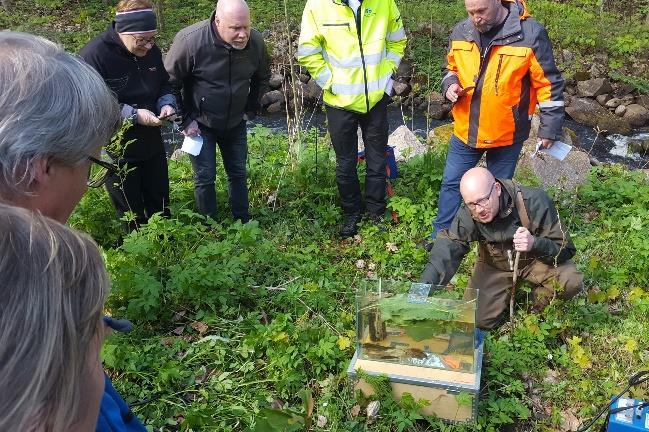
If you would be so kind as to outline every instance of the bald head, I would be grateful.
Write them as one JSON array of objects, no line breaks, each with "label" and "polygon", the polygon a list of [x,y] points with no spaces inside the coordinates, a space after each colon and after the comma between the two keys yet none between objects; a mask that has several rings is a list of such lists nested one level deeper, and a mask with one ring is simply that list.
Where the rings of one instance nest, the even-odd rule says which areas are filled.
[{"label": "bald head", "polygon": [[251,27],[249,7],[244,0],[219,0],[216,7],[215,14],[215,25],[218,33],[222,40],[236,49],[240,50],[245,48],[249,40]]},{"label": "bald head", "polygon": [[239,14],[243,13],[249,15],[249,8],[245,0],[218,0],[216,7],[216,15],[221,18],[226,16]]},{"label": "bald head", "polygon": [[469,170],[465,173],[461,179],[460,185],[460,189],[463,199],[468,198],[464,195],[472,195],[476,192],[480,193],[483,192],[484,186],[486,184],[488,189],[495,180],[495,179],[491,172],[484,168],[480,167],[476,167]]},{"label": "bald head", "polygon": [[473,218],[480,222],[485,223],[491,222],[498,213],[500,205],[499,199],[501,192],[501,187],[492,174],[487,169],[480,167],[469,169],[463,176],[460,183],[460,192],[465,203],[469,209]]}]

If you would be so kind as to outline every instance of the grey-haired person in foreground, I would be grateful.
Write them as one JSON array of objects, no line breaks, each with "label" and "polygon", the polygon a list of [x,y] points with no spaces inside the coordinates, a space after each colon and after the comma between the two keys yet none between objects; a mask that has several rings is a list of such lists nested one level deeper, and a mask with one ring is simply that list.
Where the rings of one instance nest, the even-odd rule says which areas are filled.
[{"label": "grey-haired person in foreground", "polygon": [[60,222],[66,221],[87,188],[91,164],[99,158],[102,146],[108,143],[120,123],[120,110],[114,97],[101,78],[91,67],[48,40],[24,33],[12,32],[0,32],[0,201],[38,211]]},{"label": "grey-haired person in foreground", "polygon": [[[91,431],[146,431],[101,371],[99,355],[104,328],[97,324],[107,292],[107,280],[97,252],[83,236],[67,233],[64,240],[57,237],[64,229],[36,214],[31,222],[23,216],[11,216],[0,235],[2,253],[26,251],[24,241],[29,241],[29,255],[0,258],[0,322],[0,430]],[[66,221],[89,186],[101,186],[113,166],[98,159],[102,148],[120,126],[120,109],[114,96],[97,72],[80,59],[67,53],[60,46],[31,34],[0,31],[0,203],[24,208],[62,223]],[[119,330],[115,319],[105,318],[107,325]],[[32,338],[26,344],[23,337]]]}]

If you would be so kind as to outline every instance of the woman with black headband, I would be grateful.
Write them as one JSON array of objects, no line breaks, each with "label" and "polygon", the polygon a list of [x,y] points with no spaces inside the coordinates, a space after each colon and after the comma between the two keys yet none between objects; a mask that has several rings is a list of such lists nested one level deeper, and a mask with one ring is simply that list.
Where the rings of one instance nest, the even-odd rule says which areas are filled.
[{"label": "woman with black headband", "polygon": [[155,44],[157,21],[150,0],[121,0],[118,4],[115,19],[106,31],[89,42],[80,52],[81,57],[98,71],[110,88],[114,91],[121,106],[123,119],[129,119],[134,123],[124,134],[120,144],[106,150],[108,154],[121,169],[106,181],[107,190],[120,218],[128,211],[134,212],[135,219],[124,223],[124,228],[127,233],[145,223],[154,213],[161,212],[165,216],[169,216],[169,183],[166,157],[160,131],[161,123],[172,120],[176,110],[176,102],[168,83],[169,77],[164,67],[161,52]]}]

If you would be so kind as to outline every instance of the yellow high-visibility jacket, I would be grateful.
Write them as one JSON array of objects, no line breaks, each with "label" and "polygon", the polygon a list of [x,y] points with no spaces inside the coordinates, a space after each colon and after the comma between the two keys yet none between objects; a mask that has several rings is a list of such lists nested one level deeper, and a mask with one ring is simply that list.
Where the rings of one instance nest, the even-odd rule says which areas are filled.
[{"label": "yellow high-visibility jacket", "polygon": [[303,12],[297,57],[300,64],[305,67],[313,78],[323,90],[323,99],[326,104],[339,108],[361,113],[366,113],[381,100],[392,75],[396,70],[403,55],[406,43],[406,37],[399,11],[394,0],[362,0],[357,16],[345,0],[308,0]]}]

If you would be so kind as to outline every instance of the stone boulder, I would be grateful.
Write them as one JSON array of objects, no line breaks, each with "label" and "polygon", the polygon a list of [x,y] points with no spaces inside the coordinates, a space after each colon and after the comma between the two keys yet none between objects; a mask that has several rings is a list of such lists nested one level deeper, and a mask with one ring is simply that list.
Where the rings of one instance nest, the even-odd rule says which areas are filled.
[{"label": "stone boulder", "polygon": [[395,81],[393,85],[393,88],[395,95],[404,97],[409,95],[411,91],[411,87],[409,84],[400,82],[399,81]]},{"label": "stone boulder", "polygon": [[279,101],[271,104],[266,107],[266,111],[269,113],[278,113],[282,111],[284,106],[284,102],[283,101]]},{"label": "stone boulder", "polygon": [[427,108],[429,117],[433,119],[440,120],[445,118],[451,110],[452,106],[444,97],[441,93],[437,92],[431,92],[426,102],[428,106]]},{"label": "stone boulder", "polygon": [[297,81],[298,95],[301,95],[306,103],[314,103],[319,100],[322,94],[322,90],[318,84],[312,79],[305,83],[300,82],[302,81]]},{"label": "stone boulder", "polygon": [[649,109],[649,95],[641,95],[637,97],[637,101],[636,102],[646,108]]},{"label": "stone boulder", "polygon": [[593,78],[593,79],[582,81],[577,82],[577,92],[579,97],[588,97],[592,98],[602,94],[611,93],[613,90],[610,83],[607,79],[601,78]]},{"label": "stone boulder", "polygon": [[621,101],[619,98],[615,98],[615,97],[606,102],[604,105],[605,107],[610,108],[617,108],[620,104],[621,106]]},{"label": "stone boulder", "polygon": [[396,78],[407,82],[408,81],[412,78],[413,74],[413,69],[411,65],[406,61],[402,61],[399,65],[399,66],[395,74]]},{"label": "stone boulder", "polygon": [[544,188],[554,187],[566,190],[573,190],[578,186],[586,182],[591,168],[590,156],[585,152],[579,149],[576,134],[568,128],[564,128],[564,142],[574,147],[562,162],[549,155],[541,153],[533,154],[536,148],[537,136],[540,120],[538,116],[534,115],[530,137],[525,142],[521,157],[517,169],[518,173],[522,169],[531,171],[541,179]]},{"label": "stone boulder", "polygon": [[270,78],[269,81],[269,87],[272,89],[279,89],[282,85],[284,81],[284,76],[281,74],[277,73],[273,73]]},{"label": "stone boulder", "polygon": [[415,156],[423,154],[428,151],[428,146],[420,141],[412,131],[406,125],[401,125],[388,137],[388,145],[395,147],[395,157],[397,161],[402,161],[407,160]]},{"label": "stone boulder", "polygon": [[629,151],[643,155],[649,154],[649,139],[636,139],[629,141],[628,146]]},{"label": "stone boulder", "polygon": [[630,127],[628,121],[624,118],[619,118],[604,108],[596,100],[585,98],[573,98],[570,106],[566,107],[565,112],[574,120],[607,131],[607,133],[616,133],[624,135],[630,133]]},{"label": "stone boulder", "polygon": [[188,158],[188,154],[180,149],[175,149],[170,158],[170,160],[177,161],[179,161],[183,159]]},{"label": "stone boulder", "polygon": [[268,106],[280,102],[284,102],[285,98],[284,93],[280,90],[272,90],[264,94],[261,99],[261,104],[264,106]]},{"label": "stone boulder", "polygon": [[631,104],[626,107],[626,111],[624,114],[624,119],[633,127],[641,127],[649,123],[649,110],[643,106],[638,104]]},{"label": "stone boulder", "polygon": [[608,93],[604,93],[606,94],[601,94],[596,97],[597,102],[601,105],[605,106],[606,102],[607,102],[613,97]]}]

